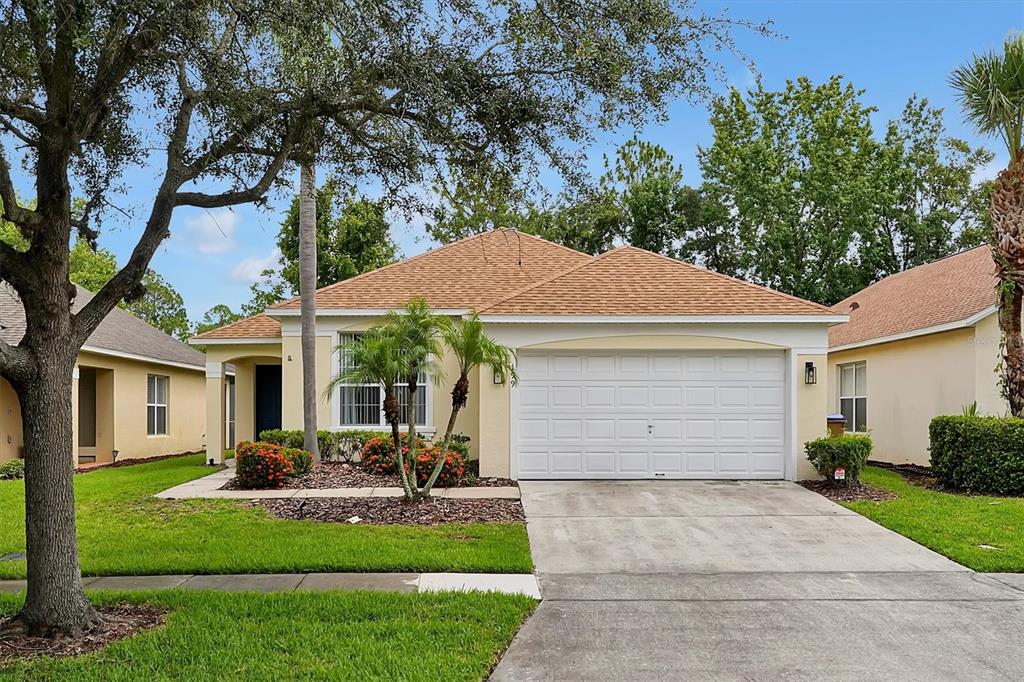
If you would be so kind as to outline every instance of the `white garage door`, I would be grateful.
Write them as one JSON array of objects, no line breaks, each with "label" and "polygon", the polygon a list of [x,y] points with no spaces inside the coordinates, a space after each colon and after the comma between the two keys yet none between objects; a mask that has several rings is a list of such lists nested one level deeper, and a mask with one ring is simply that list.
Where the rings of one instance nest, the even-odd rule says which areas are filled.
[{"label": "white garage door", "polygon": [[664,478],[778,479],[784,477],[785,361],[783,352],[722,351],[588,352],[520,353],[519,362],[520,381],[516,391],[515,437],[518,477],[525,479]]}]

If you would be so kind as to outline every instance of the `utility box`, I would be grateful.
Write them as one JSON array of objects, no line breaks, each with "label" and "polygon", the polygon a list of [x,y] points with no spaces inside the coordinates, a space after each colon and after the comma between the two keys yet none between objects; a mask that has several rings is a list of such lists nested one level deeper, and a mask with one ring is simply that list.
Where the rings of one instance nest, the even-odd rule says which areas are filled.
[{"label": "utility box", "polygon": [[827,424],[828,432],[830,437],[837,437],[843,435],[846,429],[846,419],[844,415],[840,414],[827,415]]}]

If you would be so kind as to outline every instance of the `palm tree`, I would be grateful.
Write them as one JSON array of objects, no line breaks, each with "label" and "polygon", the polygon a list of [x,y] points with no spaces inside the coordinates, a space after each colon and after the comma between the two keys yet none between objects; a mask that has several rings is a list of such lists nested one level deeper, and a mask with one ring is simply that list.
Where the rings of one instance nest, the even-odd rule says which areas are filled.
[{"label": "palm tree", "polygon": [[403,352],[403,340],[385,325],[378,325],[349,343],[340,345],[336,351],[348,357],[349,361],[343,364],[347,368],[329,383],[325,393],[329,394],[338,386],[344,384],[375,384],[380,386],[384,394],[383,407],[384,416],[391,428],[393,441],[397,452],[399,475],[406,500],[414,500],[415,484],[411,483],[405,464],[405,459],[402,451],[399,425],[401,420],[399,401],[397,394],[397,383],[409,373],[409,356]]},{"label": "palm tree", "polygon": [[[408,458],[412,469],[413,490],[416,489],[415,467],[417,443],[416,438],[416,426],[417,388],[419,376],[425,373],[435,384],[443,380],[443,373],[437,361],[441,353],[439,334],[442,319],[432,313],[426,299],[418,297],[409,301],[401,311],[390,311],[383,317],[382,326],[399,339],[407,367],[404,377],[407,397],[406,412]],[[401,445],[396,437],[395,446],[401,454]],[[420,499],[418,493],[409,499]]]},{"label": "palm tree", "polygon": [[311,161],[306,160],[300,166],[299,249],[299,274],[301,318],[301,350],[303,385],[303,409],[304,449],[311,453],[314,463],[319,463],[320,455],[317,434],[317,405],[315,359],[316,321],[317,246],[316,241],[316,190],[315,167]]},{"label": "palm tree", "polygon": [[515,367],[515,356],[513,350],[494,341],[485,334],[481,320],[475,310],[469,318],[455,322],[445,319],[441,326],[441,335],[445,344],[459,362],[459,376],[451,392],[452,400],[452,410],[441,446],[438,461],[425,485],[419,492],[420,497],[429,497],[431,489],[441,472],[459,413],[467,404],[469,393],[469,376],[472,370],[483,365],[490,366],[503,383],[510,379],[514,384],[518,378]]},{"label": "palm tree", "polygon": [[950,74],[950,83],[956,90],[966,119],[977,127],[983,134],[999,136],[1006,144],[1010,157],[1008,167],[1000,172],[993,186],[991,203],[992,237],[992,251],[999,280],[998,290],[999,322],[1003,338],[1003,361],[1001,386],[1013,417],[1024,417],[1024,340],[1021,328],[1024,293],[1024,155],[1022,151],[1022,130],[1024,126],[1024,33],[1010,35],[1005,42],[1003,54],[993,53],[976,56]]}]

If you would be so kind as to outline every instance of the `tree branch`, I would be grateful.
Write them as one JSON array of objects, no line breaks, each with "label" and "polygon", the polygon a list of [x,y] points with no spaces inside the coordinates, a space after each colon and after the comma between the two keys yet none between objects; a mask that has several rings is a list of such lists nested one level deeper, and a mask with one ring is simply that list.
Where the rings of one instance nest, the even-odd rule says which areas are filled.
[{"label": "tree branch", "polygon": [[268,165],[260,179],[253,185],[245,189],[226,192],[214,195],[197,192],[178,192],[175,197],[175,205],[185,205],[203,208],[216,208],[252,202],[263,196],[269,189],[274,180],[278,176],[294,149],[294,142],[288,142],[282,146],[281,150]]},{"label": "tree branch", "polygon": [[30,354],[24,349],[19,346],[13,346],[4,341],[0,341],[0,375],[17,383],[23,383],[31,377],[32,360]]},{"label": "tree branch", "polygon": [[[18,226],[28,228],[28,232],[33,232],[41,223],[41,218],[36,211],[21,207],[18,202],[8,162],[4,150],[0,146],[0,199],[3,205],[3,217]],[[30,238],[31,235],[24,235]]]}]

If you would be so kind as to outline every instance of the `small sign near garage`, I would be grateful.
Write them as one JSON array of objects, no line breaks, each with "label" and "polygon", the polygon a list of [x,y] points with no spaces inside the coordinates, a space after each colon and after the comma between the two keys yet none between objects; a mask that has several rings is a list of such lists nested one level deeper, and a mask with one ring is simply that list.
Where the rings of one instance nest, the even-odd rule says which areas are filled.
[{"label": "small sign near garage", "polygon": [[839,468],[835,469],[834,474],[834,480],[845,480],[846,474],[845,468]]}]

